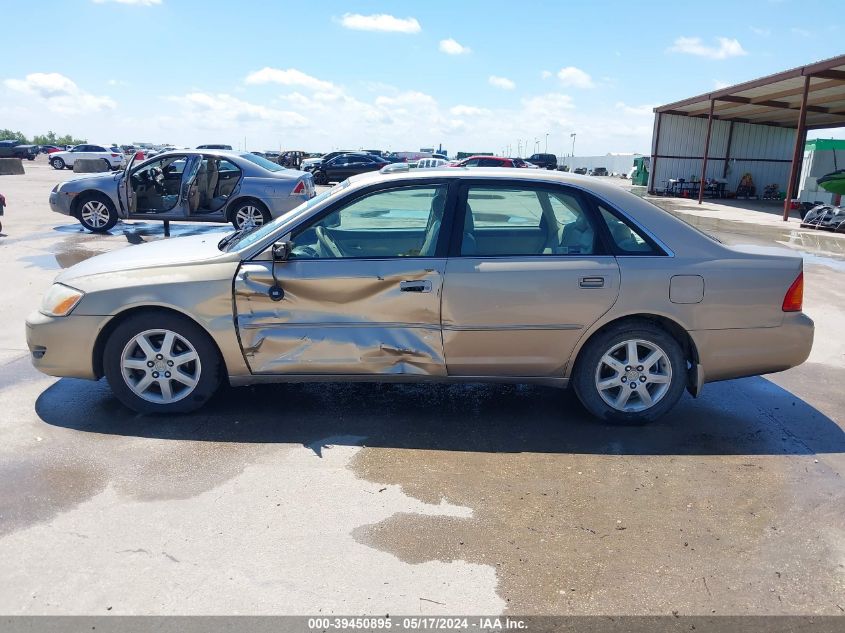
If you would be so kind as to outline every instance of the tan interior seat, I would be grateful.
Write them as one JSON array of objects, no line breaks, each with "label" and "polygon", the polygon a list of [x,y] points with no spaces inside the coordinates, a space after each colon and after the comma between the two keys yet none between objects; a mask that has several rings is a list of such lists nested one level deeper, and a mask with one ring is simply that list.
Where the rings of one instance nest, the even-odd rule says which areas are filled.
[{"label": "tan interior seat", "polygon": [[209,159],[207,162],[207,180],[204,199],[200,202],[202,207],[210,207],[216,191],[219,179],[218,161],[215,159]]}]

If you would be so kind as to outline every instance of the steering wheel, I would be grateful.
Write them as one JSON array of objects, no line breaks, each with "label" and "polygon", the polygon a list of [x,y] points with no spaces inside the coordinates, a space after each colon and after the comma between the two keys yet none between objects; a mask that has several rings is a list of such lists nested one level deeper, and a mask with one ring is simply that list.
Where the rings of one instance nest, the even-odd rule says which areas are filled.
[{"label": "steering wheel", "polygon": [[323,226],[318,226],[315,230],[316,235],[320,244],[336,258],[343,258],[344,255],[336,243],[326,232]]}]

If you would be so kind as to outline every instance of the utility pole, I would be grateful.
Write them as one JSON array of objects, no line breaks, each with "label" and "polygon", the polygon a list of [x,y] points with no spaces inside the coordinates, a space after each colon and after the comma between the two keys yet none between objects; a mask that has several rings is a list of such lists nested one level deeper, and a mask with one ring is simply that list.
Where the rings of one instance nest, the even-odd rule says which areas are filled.
[{"label": "utility pole", "polygon": [[545,153],[548,153],[548,138],[550,134],[546,132],[545,137]]},{"label": "utility pole", "polygon": [[571,155],[574,160],[574,152],[576,133],[574,132],[570,134],[570,136],[572,140],[572,150]]}]

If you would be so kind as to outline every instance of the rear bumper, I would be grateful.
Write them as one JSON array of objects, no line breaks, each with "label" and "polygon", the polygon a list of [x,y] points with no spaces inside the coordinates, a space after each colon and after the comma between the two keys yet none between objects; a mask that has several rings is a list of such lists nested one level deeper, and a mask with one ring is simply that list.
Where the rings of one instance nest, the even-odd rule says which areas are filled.
[{"label": "rear bumper", "polygon": [[702,330],[689,332],[697,348],[704,383],[755,375],[779,372],[801,364],[808,358],[812,348],[814,333],[814,322],[803,313],[787,313],[779,327],[738,329]]},{"label": "rear bumper", "polygon": [[36,369],[50,376],[90,379],[97,379],[93,364],[93,351],[97,337],[102,328],[110,317],[104,316],[82,316],[50,317],[34,311],[26,319],[26,338],[32,362]]}]

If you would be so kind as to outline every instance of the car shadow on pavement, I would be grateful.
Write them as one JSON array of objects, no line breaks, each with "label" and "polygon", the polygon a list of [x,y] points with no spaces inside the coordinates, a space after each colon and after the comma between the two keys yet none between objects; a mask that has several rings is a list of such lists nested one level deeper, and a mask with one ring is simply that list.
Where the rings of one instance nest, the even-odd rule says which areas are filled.
[{"label": "car shadow on pavement", "polygon": [[411,384],[349,383],[284,384],[222,389],[201,411],[182,416],[143,416],[127,409],[112,396],[105,381],[96,382],[61,379],[39,395],[35,411],[45,423],[82,432],[174,440],[244,443],[298,443],[319,453],[322,440],[373,447],[451,451],[650,455],[804,455],[845,452],[845,434],[837,423],[805,402],[761,376],[707,385],[699,400],[685,395],[675,408],[661,420],[646,426],[629,427],[600,423],[587,414],[571,391],[525,385],[473,384]]}]

